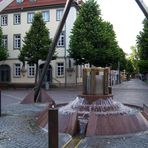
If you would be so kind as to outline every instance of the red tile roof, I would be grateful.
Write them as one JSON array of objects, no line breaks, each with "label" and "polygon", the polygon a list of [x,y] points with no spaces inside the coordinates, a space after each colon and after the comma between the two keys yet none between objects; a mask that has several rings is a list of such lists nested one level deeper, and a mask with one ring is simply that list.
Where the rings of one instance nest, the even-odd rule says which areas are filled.
[{"label": "red tile roof", "polygon": [[30,2],[30,0],[23,0],[23,2],[19,4],[15,2],[17,1],[15,0],[7,6],[3,11],[4,12],[10,11],[13,10],[22,9],[31,8],[38,7],[49,6],[58,5],[62,5],[66,3],[66,0],[37,0],[34,2]]}]

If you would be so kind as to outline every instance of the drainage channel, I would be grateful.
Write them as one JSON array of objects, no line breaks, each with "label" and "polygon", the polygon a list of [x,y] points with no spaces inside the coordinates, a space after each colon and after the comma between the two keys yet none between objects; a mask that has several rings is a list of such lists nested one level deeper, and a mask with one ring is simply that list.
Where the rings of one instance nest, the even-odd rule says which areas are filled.
[{"label": "drainage channel", "polygon": [[80,135],[76,135],[78,136],[75,136],[67,142],[67,143],[62,146],[62,148],[78,148],[78,147],[80,143],[81,139],[82,139],[84,138]]}]

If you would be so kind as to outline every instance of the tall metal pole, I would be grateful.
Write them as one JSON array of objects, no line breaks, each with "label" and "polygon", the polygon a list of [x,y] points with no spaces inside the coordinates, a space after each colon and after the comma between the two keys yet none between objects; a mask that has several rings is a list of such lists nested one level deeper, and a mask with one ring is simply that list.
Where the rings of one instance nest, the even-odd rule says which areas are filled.
[{"label": "tall metal pole", "polygon": [[73,1],[74,0],[67,0],[63,14],[62,18],[55,34],[51,47],[48,53],[48,55],[45,63],[43,69],[39,82],[35,88],[33,89],[35,90],[34,97],[34,101],[37,102],[37,100],[41,86],[46,72],[49,64],[52,59],[52,57],[55,51],[55,48],[57,44],[59,37],[65,23],[67,17],[70,10],[71,5]]},{"label": "tall metal pole", "polygon": [[1,89],[0,91],[0,118],[1,116]]},{"label": "tall metal pole", "polygon": [[135,0],[142,11],[148,20],[148,9],[144,2],[141,0]]}]

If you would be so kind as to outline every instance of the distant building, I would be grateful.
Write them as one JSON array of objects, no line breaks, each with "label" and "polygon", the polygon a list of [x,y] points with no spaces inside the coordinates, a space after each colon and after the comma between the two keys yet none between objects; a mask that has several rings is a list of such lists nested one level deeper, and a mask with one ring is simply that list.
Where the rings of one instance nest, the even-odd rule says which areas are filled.
[{"label": "distant building", "polygon": [[[30,65],[26,63],[25,70],[22,69],[22,63],[18,59],[19,50],[23,47],[23,39],[26,33],[29,29],[32,23],[33,16],[37,12],[41,12],[43,16],[44,21],[46,22],[46,26],[49,28],[49,32],[50,38],[53,38],[56,30],[59,23],[65,6],[66,0],[14,0],[9,4],[2,10],[0,14],[1,20],[0,24],[3,32],[3,43],[6,48],[8,48],[9,56],[8,60],[0,62],[0,83],[14,85],[14,86],[19,85],[31,85],[34,83],[35,69],[36,69],[35,65]],[[78,83],[82,81],[82,66],[74,66],[74,61],[68,57],[67,49],[69,48],[69,38],[70,34],[73,24],[76,19],[78,8],[78,4],[74,1],[70,10],[69,14],[62,32],[61,33],[59,40],[57,44],[56,51],[59,57],[55,60],[51,61],[45,78],[44,83],[48,84],[63,85],[73,85]],[[45,61],[40,61],[39,68],[40,75]]]}]

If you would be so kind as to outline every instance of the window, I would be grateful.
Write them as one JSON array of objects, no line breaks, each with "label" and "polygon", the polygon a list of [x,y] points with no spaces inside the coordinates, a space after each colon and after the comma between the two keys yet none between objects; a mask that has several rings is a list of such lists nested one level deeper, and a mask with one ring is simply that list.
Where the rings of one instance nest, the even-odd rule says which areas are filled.
[{"label": "window", "polygon": [[21,75],[21,67],[20,63],[16,63],[15,65],[14,63],[14,77],[20,77]]},{"label": "window", "polygon": [[43,10],[42,15],[44,22],[48,22],[49,20],[49,11],[44,11]]},{"label": "window", "polygon": [[60,35],[57,45],[59,47],[63,47],[65,44],[65,33],[63,31]]},{"label": "window", "polygon": [[65,76],[64,75],[64,63],[62,62],[58,63],[57,64],[57,77]]},{"label": "window", "polygon": [[2,42],[4,48],[8,48],[8,36],[7,35],[3,35]]},{"label": "window", "polygon": [[22,0],[16,0],[17,3],[22,3],[24,1]]},{"label": "window", "polygon": [[21,23],[21,15],[19,14],[14,14],[14,24],[16,25]]},{"label": "window", "polygon": [[61,20],[63,12],[63,9],[57,9],[56,12],[56,20],[59,21]]},{"label": "window", "polygon": [[1,26],[5,26],[8,25],[8,19],[7,15],[3,15],[2,17],[1,15]]},{"label": "window", "polygon": [[20,49],[21,47],[21,35],[19,34],[15,34],[14,37],[14,49]]},{"label": "window", "polygon": [[30,2],[35,2],[37,0],[30,0]]},{"label": "window", "polygon": [[35,73],[35,65],[33,64],[29,64],[28,67],[28,77],[34,77]]},{"label": "window", "polygon": [[27,21],[28,23],[32,23],[34,15],[34,12],[31,12],[27,14]]}]

